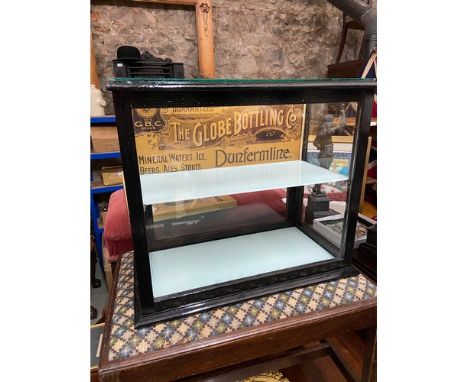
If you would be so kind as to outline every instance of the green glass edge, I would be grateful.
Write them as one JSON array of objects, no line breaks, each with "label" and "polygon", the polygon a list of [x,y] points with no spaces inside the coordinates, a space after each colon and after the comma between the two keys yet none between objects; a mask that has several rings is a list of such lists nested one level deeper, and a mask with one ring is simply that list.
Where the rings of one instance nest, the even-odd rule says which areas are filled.
[{"label": "green glass edge", "polygon": [[370,78],[305,78],[269,79],[230,79],[216,78],[212,79],[202,78],[157,78],[137,77],[123,78],[110,78],[108,83],[115,83],[130,82],[134,83],[147,82],[173,82],[196,83],[247,83],[269,83],[292,82],[350,82],[352,81],[367,82],[371,83],[376,81],[376,79]]}]

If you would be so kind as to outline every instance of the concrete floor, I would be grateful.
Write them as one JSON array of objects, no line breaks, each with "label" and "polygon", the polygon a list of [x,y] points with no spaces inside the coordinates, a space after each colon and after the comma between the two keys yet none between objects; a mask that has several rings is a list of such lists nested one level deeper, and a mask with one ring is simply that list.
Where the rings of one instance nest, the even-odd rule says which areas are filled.
[{"label": "concrete floor", "polygon": [[90,321],[90,325],[94,324],[101,318],[102,314],[103,307],[107,304],[109,295],[104,274],[98,262],[96,265],[96,278],[100,280],[101,284],[100,288],[91,288],[91,305],[95,307],[99,311],[96,319]]}]

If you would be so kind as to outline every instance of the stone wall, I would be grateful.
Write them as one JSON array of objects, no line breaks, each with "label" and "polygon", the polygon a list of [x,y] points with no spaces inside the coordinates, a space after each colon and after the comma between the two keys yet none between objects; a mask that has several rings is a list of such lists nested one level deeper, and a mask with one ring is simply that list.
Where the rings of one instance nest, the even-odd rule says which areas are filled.
[{"label": "stone wall", "polygon": [[[216,76],[222,78],[301,78],[325,77],[327,65],[333,63],[337,53],[341,32],[341,12],[324,0],[213,0],[214,41],[215,45]],[[183,62],[186,77],[198,77],[195,14],[191,7],[159,4],[151,4],[118,0],[93,0],[91,7],[91,27],[97,67],[102,89],[104,88],[106,79],[112,77],[112,59],[116,59],[116,48],[121,45],[134,45],[142,51],[146,50],[156,56],[170,58],[176,62]],[[352,30],[348,35],[347,43],[342,60],[351,60],[357,57],[362,32]],[[110,95],[104,94],[108,102],[107,113],[113,113]]]}]

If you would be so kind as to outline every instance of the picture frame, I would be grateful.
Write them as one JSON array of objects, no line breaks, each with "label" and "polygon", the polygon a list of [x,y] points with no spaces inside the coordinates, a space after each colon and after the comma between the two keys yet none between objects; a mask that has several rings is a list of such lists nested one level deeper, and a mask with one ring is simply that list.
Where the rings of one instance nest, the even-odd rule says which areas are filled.
[{"label": "picture frame", "polygon": [[[313,222],[313,229],[325,237],[337,247],[339,247],[341,243],[344,215],[341,214],[334,215],[316,219]],[[367,236],[367,228],[369,228],[377,223],[375,220],[369,218],[362,214],[358,214],[358,218],[354,244],[354,249],[358,248],[360,244],[366,242]]]}]

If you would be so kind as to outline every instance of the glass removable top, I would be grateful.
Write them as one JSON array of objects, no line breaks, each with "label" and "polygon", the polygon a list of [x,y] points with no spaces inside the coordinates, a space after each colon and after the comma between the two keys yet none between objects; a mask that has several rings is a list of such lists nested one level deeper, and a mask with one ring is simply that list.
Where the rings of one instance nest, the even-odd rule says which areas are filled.
[{"label": "glass removable top", "polygon": [[186,88],[203,86],[208,87],[248,87],[253,86],[257,87],[274,85],[277,86],[286,86],[290,87],[295,85],[300,86],[316,87],[341,88],[355,87],[362,88],[375,88],[377,84],[376,79],[358,78],[320,78],[308,79],[304,78],[296,79],[211,79],[202,78],[182,79],[153,78],[136,77],[132,78],[110,78],[107,88],[113,90],[135,88],[154,88],[175,87]]}]

